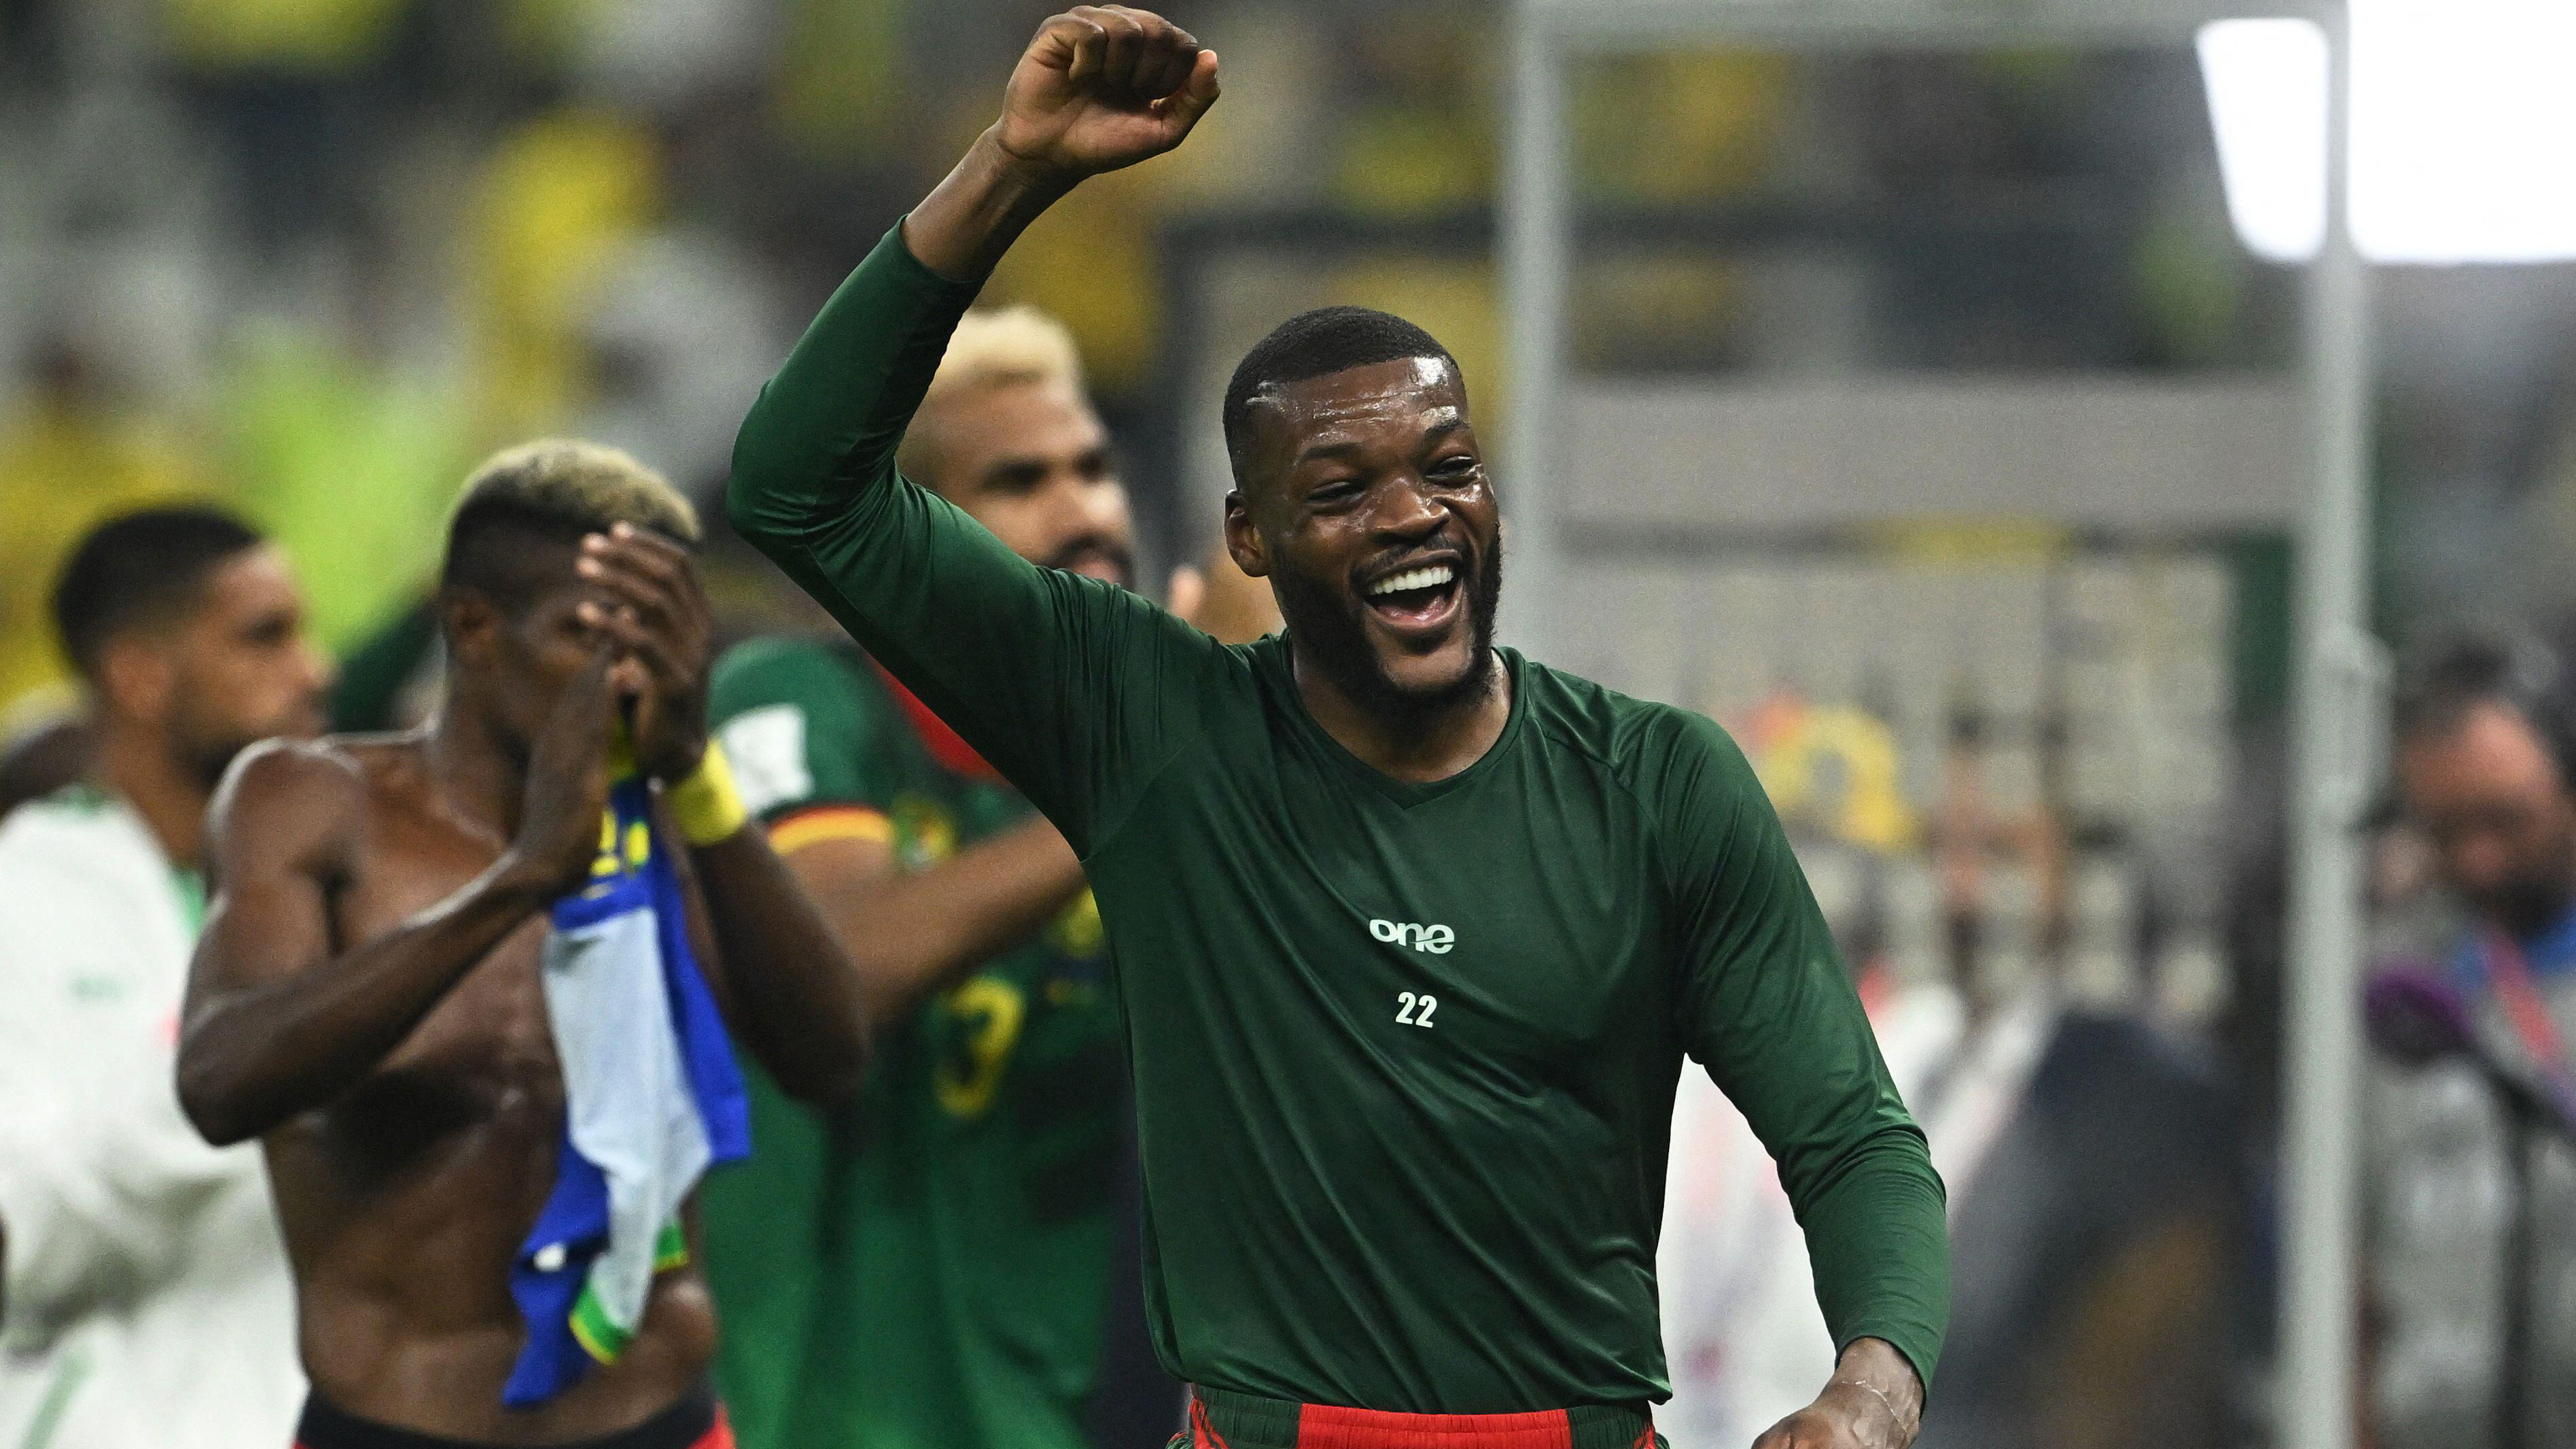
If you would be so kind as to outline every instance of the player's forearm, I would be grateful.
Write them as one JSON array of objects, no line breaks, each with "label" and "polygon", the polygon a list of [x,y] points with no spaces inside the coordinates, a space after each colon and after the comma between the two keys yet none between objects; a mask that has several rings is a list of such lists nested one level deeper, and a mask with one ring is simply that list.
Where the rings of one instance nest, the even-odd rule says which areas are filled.
[{"label": "player's forearm", "polygon": [[[411,1032],[453,985],[532,916],[546,908],[559,889],[526,870],[515,855],[506,855],[473,882],[394,929],[312,970],[261,985],[225,991],[192,1004],[180,1044],[177,1093],[188,1119],[208,1141],[220,1146],[251,1139],[332,1100],[365,1076]],[[220,925],[202,949],[223,949]]]},{"label": "player's forearm", "polygon": [[1791,1196],[1805,1234],[1820,1306],[1837,1342],[1855,1344],[1864,1338],[1884,1342],[1925,1388],[1934,1373],[1949,1315],[1950,1261],[1944,1191],[1919,1134],[1909,1127],[1890,1127],[1846,1147],[1827,1171],[1802,1181]]},{"label": "player's forearm", "polygon": [[1070,807],[1070,742],[1087,722],[1067,717],[1065,675],[1086,648],[1076,633],[1092,625],[1079,611],[1107,612],[1064,579],[1021,558],[960,509],[897,474],[894,452],[974,291],[929,271],[892,232],[834,295],[756,403],[737,440],[727,506],[736,527],[822,605],[874,657],[1040,806]]},{"label": "player's forearm", "polygon": [[1026,226],[1075,181],[1009,156],[989,129],[949,174],[843,283],[756,402],[737,438],[727,505],[738,530],[768,550],[790,544],[819,508],[891,480],[893,453],[934,372],[951,330],[985,276]]},{"label": "player's forearm", "polygon": [[785,1090],[808,1101],[833,1102],[854,1093],[865,1074],[870,1015],[858,974],[821,910],[767,843],[762,830],[754,824],[691,851],[737,1032]]},{"label": "player's forearm", "polygon": [[1032,819],[920,872],[890,872],[860,881],[838,882],[820,892],[849,942],[873,1022],[896,1023],[997,955],[1018,946],[1043,929],[1077,896],[1085,881],[1080,864],[1060,833],[1043,819]]},{"label": "player's forearm", "polygon": [[912,255],[933,272],[955,283],[980,284],[1031,222],[1075,186],[1078,178],[1031,164],[1009,154],[1000,144],[998,123],[981,134],[951,172],[906,218],[900,232]]}]

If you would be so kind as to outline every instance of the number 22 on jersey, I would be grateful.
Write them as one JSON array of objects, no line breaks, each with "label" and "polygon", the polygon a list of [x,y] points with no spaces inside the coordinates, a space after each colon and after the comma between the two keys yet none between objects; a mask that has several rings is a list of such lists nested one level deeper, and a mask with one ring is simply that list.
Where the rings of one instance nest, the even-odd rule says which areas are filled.
[{"label": "number 22 on jersey", "polygon": [[1432,994],[1405,991],[1397,993],[1398,1007],[1396,1018],[1397,1023],[1427,1028],[1433,1028],[1433,1014],[1438,1005],[1438,998]]}]

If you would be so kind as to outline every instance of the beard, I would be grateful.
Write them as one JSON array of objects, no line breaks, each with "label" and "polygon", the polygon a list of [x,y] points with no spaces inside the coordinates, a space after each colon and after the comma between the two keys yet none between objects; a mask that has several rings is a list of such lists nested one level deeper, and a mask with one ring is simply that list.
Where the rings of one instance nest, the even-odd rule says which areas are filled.
[{"label": "beard", "polygon": [[210,791],[218,785],[236,757],[253,745],[272,738],[312,738],[329,726],[318,699],[268,719],[254,721],[206,713],[184,712],[168,724],[172,756]]},{"label": "beard", "polygon": [[1429,687],[1406,687],[1391,676],[1369,639],[1363,612],[1368,607],[1355,594],[1288,569],[1274,573],[1275,593],[1292,647],[1313,663],[1337,690],[1372,716],[1393,720],[1434,716],[1480,700],[1497,686],[1491,654],[1503,567],[1499,538],[1489,548],[1475,552],[1475,565],[1465,584],[1471,646],[1469,667],[1456,679]]},{"label": "beard", "polygon": [[1132,550],[1124,541],[1107,534],[1087,534],[1068,541],[1037,562],[1042,566],[1067,571],[1080,571],[1085,564],[1106,563],[1115,572],[1115,581],[1126,587],[1133,587],[1134,565]]},{"label": "beard", "polygon": [[176,741],[177,757],[199,784],[209,793],[214,791],[236,757],[252,745],[273,736],[269,734],[250,735],[235,730],[220,732],[187,731]]},{"label": "beard", "polygon": [[2471,904],[2510,935],[2520,940],[2539,934],[2556,924],[2567,912],[2576,892],[2571,892],[2568,873],[2563,870],[2552,872],[2534,872],[2504,882],[2494,889],[2478,893]]}]

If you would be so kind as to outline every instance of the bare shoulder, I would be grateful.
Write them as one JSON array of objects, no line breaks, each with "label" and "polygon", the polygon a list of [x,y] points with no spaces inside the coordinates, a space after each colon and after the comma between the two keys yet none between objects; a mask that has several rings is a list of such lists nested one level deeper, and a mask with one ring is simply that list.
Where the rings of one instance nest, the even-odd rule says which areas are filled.
[{"label": "bare shoulder", "polygon": [[218,868],[252,858],[307,857],[352,843],[388,777],[399,772],[408,741],[398,736],[329,736],[312,740],[268,740],[245,749],[231,764],[210,805],[210,834]]},{"label": "bare shoulder", "polygon": [[233,760],[216,792],[211,807],[218,821],[237,815],[265,816],[281,808],[322,809],[362,806],[366,788],[364,767],[346,737],[326,737],[314,740],[271,739],[249,746]]}]

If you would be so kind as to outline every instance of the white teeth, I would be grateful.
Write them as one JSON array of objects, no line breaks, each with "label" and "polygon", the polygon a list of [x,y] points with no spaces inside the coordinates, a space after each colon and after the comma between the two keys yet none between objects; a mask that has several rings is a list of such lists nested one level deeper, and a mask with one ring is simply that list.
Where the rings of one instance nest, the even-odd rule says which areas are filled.
[{"label": "white teeth", "polygon": [[1416,568],[1389,577],[1369,587],[1367,591],[1370,596],[1381,596],[1397,592],[1427,588],[1448,584],[1455,576],[1451,565],[1443,563]]}]

